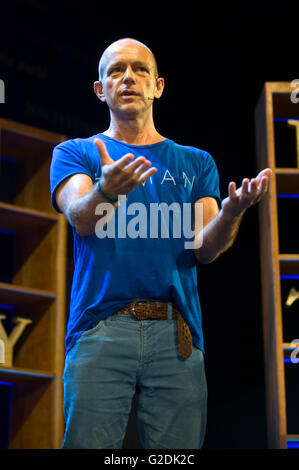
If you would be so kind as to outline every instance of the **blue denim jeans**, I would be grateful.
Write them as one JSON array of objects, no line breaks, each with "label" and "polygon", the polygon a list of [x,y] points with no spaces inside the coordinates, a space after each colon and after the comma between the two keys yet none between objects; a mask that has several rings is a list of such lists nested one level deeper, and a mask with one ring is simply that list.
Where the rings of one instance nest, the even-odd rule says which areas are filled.
[{"label": "blue denim jeans", "polygon": [[64,385],[64,412],[66,428],[62,448],[121,449],[134,394],[134,409],[141,446],[145,449],[200,449],[204,439],[206,424],[207,392],[203,352],[193,346],[192,354],[186,359],[182,359],[178,351],[177,328],[176,320],[172,320],[170,314],[168,320],[138,320],[131,315],[113,314],[82,334],[66,357],[63,379]]}]

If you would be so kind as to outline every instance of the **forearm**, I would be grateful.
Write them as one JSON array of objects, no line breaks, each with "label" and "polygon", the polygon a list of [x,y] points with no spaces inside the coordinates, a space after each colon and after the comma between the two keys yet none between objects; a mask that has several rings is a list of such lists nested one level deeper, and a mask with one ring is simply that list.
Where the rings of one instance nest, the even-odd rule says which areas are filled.
[{"label": "forearm", "polygon": [[233,217],[226,214],[222,209],[210,223],[205,226],[202,233],[202,246],[194,250],[196,258],[200,263],[205,264],[211,263],[213,261],[222,253],[229,249],[235,241],[244,212],[241,215]]},{"label": "forearm", "polygon": [[[70,223],[75,226],[77,233],[82,236],[87,236],[95,233],[97,223],[105,214],[106,222],[112,217],[119,202],[110,202],[98,191],[96,185],[94,185],[89,192],[71,202],[68,208],[66,216]],[[107,212],[103,209],[107,208]],[[102,207],[99,206],[101,203]]]}]

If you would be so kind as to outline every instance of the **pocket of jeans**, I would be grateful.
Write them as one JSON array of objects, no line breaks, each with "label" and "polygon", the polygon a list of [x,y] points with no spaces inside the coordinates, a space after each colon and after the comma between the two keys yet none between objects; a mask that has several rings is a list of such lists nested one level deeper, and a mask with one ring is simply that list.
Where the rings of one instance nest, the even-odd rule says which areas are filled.
[{"label": "pocket of jeans", "polygon": [[91,328],[89,328],[82,333],[80,337],[80,338],[90,336],[95,333],[102,328],[103,325],[105,321],[105,319],[101,319],[103,320],[99,320],[92,325]]}]

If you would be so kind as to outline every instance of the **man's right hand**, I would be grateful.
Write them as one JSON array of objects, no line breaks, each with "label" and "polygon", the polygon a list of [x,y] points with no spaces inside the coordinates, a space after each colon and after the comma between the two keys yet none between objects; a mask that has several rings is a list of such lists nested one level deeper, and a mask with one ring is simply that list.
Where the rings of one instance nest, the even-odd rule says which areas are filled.
[{"label": "man's right hand", "polygon": [[126,194],[134,190],[138,186],[146,181],[151,176],[157,172],[157,168],[153,167],[149,168],[152,163],[143,156],[137,157],[135,160],[133,154],[129,153],[120,158],[119,160],[115,161],[109,156],[104,142],[101,139],[97,138],[93,140],[99,151],[102,172],[101,175],[101,187],[106,194],[113,198]]}]

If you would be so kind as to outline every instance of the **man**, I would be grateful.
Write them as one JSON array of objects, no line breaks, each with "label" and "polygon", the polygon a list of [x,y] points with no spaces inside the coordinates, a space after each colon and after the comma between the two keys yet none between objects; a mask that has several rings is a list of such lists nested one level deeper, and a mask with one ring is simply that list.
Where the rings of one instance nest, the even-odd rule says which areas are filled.
[{"label": "man", "polygon": [[[233,244],[243,213],[266,193],[271,170],[267,169],[251,180],[245,178],[237,191],[235,182],[229,183],[228,196],[221,204],[216,165],[211,155],[204,151],[179,145],[158,133],[153,122],[153,100],[161,98],[165,82],[158,74],[155,58],[146,45],[127,37],[113,43],[104,51],[99,64],[99,81],[94,82],[94,91],[101,101],[107,103],[110,114],[110,127],[104,132],[86,139],[73,139],[58,145],[54,150],[51,168],[51,198],[56,210],[64,213],[73,228],[75,266],[71,297],[71,305],[66,338],[66,354],[64,376],[64,409],[66,426],[63,448],[121,448],[133,397],[135,393],[135,410],[140,440],[143,448],[201,448],[205,434],[207,393],[204,366],[204,348],[201,321],[201,310],[197,290],[196,263],[210,263]],[[186,247],[183,234],[175,236],[175,217],[182,214],[181,209],[192,206],[193,242],[192,249]],[[172,220],[163,213],[160,219],[164,234],[157,235],[157,219],[153,220],[153,208],[163,202],[168,208],[175,202]],[[137,207],[140,218],[127,220],[127,216],[136,214]],[[202,214],[203,226],[197,223]]]}]

